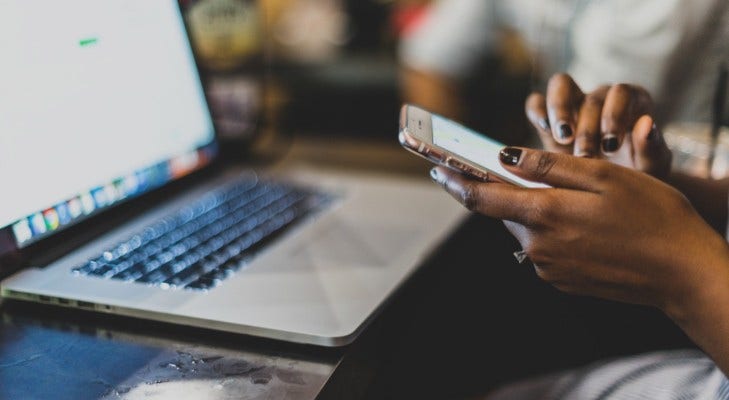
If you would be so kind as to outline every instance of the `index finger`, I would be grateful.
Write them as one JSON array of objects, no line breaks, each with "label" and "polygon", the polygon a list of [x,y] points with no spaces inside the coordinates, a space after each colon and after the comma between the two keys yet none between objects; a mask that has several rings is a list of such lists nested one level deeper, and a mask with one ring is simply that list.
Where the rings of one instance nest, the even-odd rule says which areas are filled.
[{"label": "index finger", "polygon": [[620,167],[603,160],[579,157],[563,154],[525,148],[507,147],[500,151],[500,161],[505,168],[519,177],[535,182],[540,182],[558,188],[598,193],[603,191],[607,182],[619,175],[618,171]]},{"label": "index finger", "polygon": [[549,80],[546,98],[547,108],[553,135],[558,144],[569,144],[573,142],[576,128],[576,115],[581,104],[584,98],[584,94],[571,77],[566,74],[556,74]]},{"label": "index finger", "polygon": [[641,87],[628,84],[616,84],[609,89],[606,95],[602,112],[601,123],[601,129],[603,137],[601,143],[602,150],[607,155],[616,152],[621,146],[625,136],[632,128],[640,116],[652,113],[652,103],[651,98],[647,91]]},{"label": "index finger", "polygon": [[540,209],[533,205],[539,195],[534,195],[534,191],[543,191],[547,189],[527,189],[504,183],[490,182],[482,182],[470,179],[452,170],[441,166],[431,169],[431,178],[443,187],[447,192],[468,209],[494,218],[516,222],[522,224],[527,224],[530,220],[529,215],[535,209]]}]

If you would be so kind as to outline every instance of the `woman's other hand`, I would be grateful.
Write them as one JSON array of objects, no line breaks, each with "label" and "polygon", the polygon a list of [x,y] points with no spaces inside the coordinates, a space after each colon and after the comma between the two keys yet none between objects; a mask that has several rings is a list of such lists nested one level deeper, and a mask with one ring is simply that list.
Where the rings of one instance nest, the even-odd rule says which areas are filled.
[{"label": "woman's other hand", "polygon": [[656,126],[652,118],[653,102],[648,92],[640,86],[625,84],[608,85],[602,86],[590,93],[584,93],[568,74],[555,74],[549,81],[546,95],[534,93],[528,97],[525,106],[527,117],[535,128],[546,150],[591,158],[604,158],[614,163],[644,172],[663,180],[670,172],[671,154],[660,131]]}]

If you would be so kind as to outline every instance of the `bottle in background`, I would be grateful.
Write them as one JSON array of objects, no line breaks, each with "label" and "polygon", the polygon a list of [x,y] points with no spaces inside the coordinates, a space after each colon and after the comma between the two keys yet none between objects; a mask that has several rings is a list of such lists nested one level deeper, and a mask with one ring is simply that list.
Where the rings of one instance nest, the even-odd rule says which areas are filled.
[{"label": "bottle in background", "polygon": [[258,0],[181,0],[194,47],[206,82],[206,90],[218,133],[225,153],[233,157],[240,157],[256,133],[261,113],[262,103],[263,51],[262,16],[261,7]]}]

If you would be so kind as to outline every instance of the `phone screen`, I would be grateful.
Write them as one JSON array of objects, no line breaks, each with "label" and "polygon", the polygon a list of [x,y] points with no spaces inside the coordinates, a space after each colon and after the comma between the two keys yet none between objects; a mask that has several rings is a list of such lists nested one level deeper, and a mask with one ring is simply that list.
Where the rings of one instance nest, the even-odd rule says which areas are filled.
[{"label": "phone screen", "polygon": [[487,137],[445,118],[432,114],[432,122],[433,144],[460,156],[476,165],[480,166],[512,181],[519,185],[527,187],[546,187],[546,185],[529,181],[516,176],[505,169],[499,162],[499,152],[505,145]]}]

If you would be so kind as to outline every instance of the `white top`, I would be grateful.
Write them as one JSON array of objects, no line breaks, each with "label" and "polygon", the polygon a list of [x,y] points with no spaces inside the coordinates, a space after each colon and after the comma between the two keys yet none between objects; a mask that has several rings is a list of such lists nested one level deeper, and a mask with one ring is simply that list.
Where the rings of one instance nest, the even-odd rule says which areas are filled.
[{"label": "white top", "polygon": [[720,0],[440,0],[419,28],[402,43],[401,56],[405,64],[416,69],[437,72],[457,79],[473,71],[483,57],[494,49],[500,33],[505,29],[517,30],[529,46],[542,82],[555,72],[568,71],[586,92],[601,84],[621,82],[639,83],[650,91],[657,103],[663,120],[706,121],[710,119],[711,105],[720,59],[729,61],[729,1]]}]

